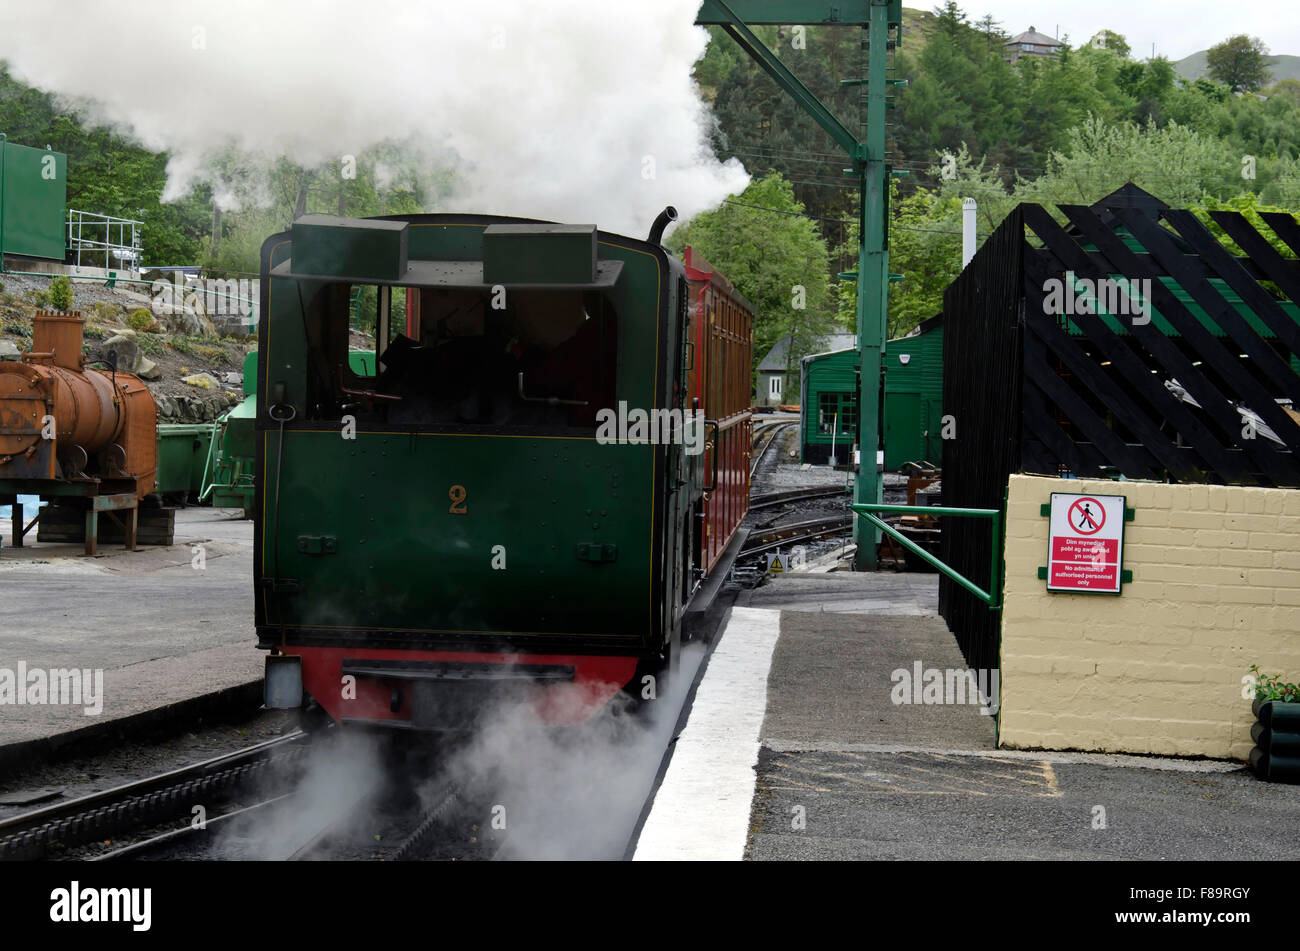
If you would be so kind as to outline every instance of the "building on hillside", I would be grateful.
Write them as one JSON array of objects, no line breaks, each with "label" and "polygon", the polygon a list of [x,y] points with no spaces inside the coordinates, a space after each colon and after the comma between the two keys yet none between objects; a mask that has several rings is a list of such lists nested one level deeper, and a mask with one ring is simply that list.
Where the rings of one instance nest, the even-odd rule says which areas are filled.
[{"label": "building on hillside", "polygon": [[[757,371],[755,406],[775,406],[784,402],[782,395],[786,387],[791,369],[788,365],[790,338],[788,334],[779,339],[759,363]],[[855,333],[833,333],[820,338],[815,343],[813,349],[817,354],[856,348],[857,340]]]},{"label": "building on hillside", "polygon": [[1062,49],[1064,44],[1054,38],[1038,32],[1032,24],[1027,31],[1006,41],[1005,47],[1009,60],[1013,63],[1023,56],[1037,56],[1044,57],[1053,56]]}]

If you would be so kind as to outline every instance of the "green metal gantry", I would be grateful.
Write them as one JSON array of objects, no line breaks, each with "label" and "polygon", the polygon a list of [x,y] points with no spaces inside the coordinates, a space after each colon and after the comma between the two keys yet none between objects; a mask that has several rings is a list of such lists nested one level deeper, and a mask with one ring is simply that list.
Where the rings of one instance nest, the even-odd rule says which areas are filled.
[{"label": "green metal gantry", "polygon": [[[860,189],[859,220],[860,247],[857,275],[857,339],[860,363],[859,430],[860,464],[855,478],[854,503],[878,505],[882,498],[882,479],[876,463],[880,442],[881,369],[887,327],[888,261],[888,180],[890,172],[886,159],[887,52],[897,46],[902,17],[902,0],[704,0],[695,23],[720,26],[844,148],[853,167],[845,171],[858,179]],[[843,124],[780,60],[750,29],[750,25],[824,25],[857,26],[866,30],[868,51],[865,141]],[[856,517],[853,534],[857,547],[855,566],[861,571],[875,568],[879,531],[863,517]]]}]

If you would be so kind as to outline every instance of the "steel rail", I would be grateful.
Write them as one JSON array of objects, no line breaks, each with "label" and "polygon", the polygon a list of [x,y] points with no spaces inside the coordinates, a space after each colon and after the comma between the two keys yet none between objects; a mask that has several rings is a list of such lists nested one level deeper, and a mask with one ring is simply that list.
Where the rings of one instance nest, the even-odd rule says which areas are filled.
[{"label": "steel rail", "polygon": [[751,511],[792,502],[828,497],[843,496],[847,498],[851,497],[851,490],[843,485],[836,487],[822,487],[806,489],[799,489],[765,494],[751,497],[749,509]]},{"label": "steel rail", "polygon": [[183,813],[193,797],[242,783],[274,761],[301,753],[309,737],[300,730],[251,747],[52,806],[19,815],[0,822],[0,860],[28,860],[45,858],[54,846],[73,847],[150,822],[158,822]]}]

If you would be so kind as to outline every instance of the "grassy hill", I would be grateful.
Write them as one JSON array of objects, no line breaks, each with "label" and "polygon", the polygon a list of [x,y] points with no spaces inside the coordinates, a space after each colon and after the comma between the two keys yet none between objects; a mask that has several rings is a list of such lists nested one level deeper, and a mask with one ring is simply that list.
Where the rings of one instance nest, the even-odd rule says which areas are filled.
[{"label": "grassy hill", "polygon": [[[1268,66],[1272,73],[1272,81],[1275,82],[1286,79],[1300,80],[1300,56],[1290,55],[1276,55],[1267,57]],[[1201,78],[1208,74],[1207,51],[1200,51],[1176,63],[1175,68],[1179,75],[1189,80]]]}]

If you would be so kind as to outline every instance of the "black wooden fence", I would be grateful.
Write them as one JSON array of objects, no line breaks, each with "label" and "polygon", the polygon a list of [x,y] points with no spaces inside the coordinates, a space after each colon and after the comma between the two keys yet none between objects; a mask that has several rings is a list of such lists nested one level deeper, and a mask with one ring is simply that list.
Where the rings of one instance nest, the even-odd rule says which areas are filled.
[{"label": "black wooden fence", "polygon": [[[1139,189],[1129,186],[1094,206],[1060,206],[1064,227],[1039,205],[1023,204],[1010,215],[945,294],[944,412],[955,417],[956,438],[944,444],[944,505],[1000,508],[1012,472],[1201,483],[1300,486],[1300,311],[1300,261],[1279,253],[1244,216],[1226,211],[1211,217],[1247,256],[1231,254],[1191,212],[1170,209]],[[973,667],[997,666],[999,617],[957,586],[941,578],[940,609]],[[944,527],[943,558],[977,582],[985,580],[989,555],[986,526],[950,520]],[[1288,214],[1262,216],[1279,242],[1300,258],[1300,225]]]}]

